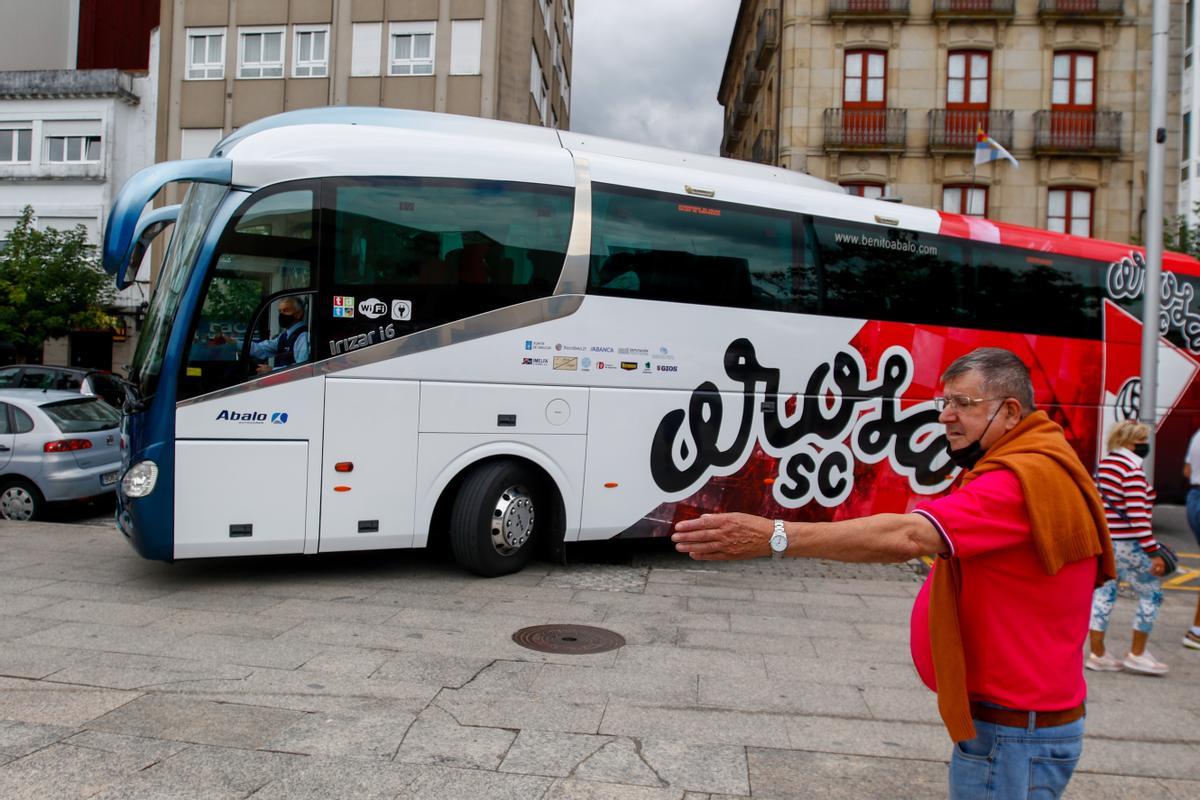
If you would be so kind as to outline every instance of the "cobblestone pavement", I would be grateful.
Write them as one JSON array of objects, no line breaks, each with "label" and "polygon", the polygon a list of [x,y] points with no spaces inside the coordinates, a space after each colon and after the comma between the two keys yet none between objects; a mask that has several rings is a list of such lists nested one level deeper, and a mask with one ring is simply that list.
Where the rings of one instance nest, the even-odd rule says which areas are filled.
[{"label": "cobblestone pavement", "polygon": [[[414,552],[166,563],[142,561],[109,525],[0,523],[0,798],[520,798],[657,799],[944,797],[949,742],[938,721],[933,697],[919,683],[909,662],[907,619],[921,577],[913,565],[855,567],[817,562],[693,563],[655,542],[597,557],[577,551],[570,566],[536,564],[518,575],[492,580],[472,578],[434,556]],[[1169,594],[1151,646],[1173,669],[1166,679],[1090,673],[1088,742],[1068,798],[1200,798],[1200,655],[1178,645],[1194,607],[1196,593]],[[585,657],[525,651],[510,639],[518,628],[547,623],[579,623],[613,629],[628,641],[620,650]],[[1121,600],[1116,629],[1128,622],[1132,608]],[[1119,651],[1128,632],[1115,631],[1110,644]]]}]

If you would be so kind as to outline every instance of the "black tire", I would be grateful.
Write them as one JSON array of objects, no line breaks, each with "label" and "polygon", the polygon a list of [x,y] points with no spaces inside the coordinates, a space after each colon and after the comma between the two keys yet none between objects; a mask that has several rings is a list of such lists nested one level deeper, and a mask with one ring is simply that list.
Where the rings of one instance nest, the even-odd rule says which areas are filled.
[{"label": "black tire", "polygon": [[0,479],[0,519],[20,521],[38,520],[45,514],[46,502],[42,494],[33,483],[19,478]]},{"label": "black tire", "polygon": [[449,521],[449,538],[455,559],[464,569],[484,577],[492,577],[514,573],[522,569],[532,558],[537,542],[550,523],[549,493],[537,473],[519,463],[506,460],[486,463],[473,468],[463,479],[454,498]]}]

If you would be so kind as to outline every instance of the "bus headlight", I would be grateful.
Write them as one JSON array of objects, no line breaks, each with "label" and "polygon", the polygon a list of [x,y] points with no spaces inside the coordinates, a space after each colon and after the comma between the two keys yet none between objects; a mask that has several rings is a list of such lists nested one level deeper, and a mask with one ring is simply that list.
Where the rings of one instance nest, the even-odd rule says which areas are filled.
[{"label": "bus headlight", "polygon": [[147,460],[136,463],[128,469],[122,479],[121,486],[123,494],[130,498],[141,498],[147,496],[154,490],[158,474],[158,466],[152,461]]}]

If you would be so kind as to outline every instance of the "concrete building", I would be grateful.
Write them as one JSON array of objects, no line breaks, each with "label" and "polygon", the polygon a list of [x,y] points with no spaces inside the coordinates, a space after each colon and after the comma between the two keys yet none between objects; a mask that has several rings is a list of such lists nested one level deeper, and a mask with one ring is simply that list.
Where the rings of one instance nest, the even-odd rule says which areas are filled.
[{"label": "concrete building", "polygon": [[[859,194],[899,196],[907,203],[1124,242],[1138,236],[1145,209],[1145,171],[1148,123],[1151,0],[742,0],[718,96],[726,111],[722,155],[778,164],[834,181]],[[1172,3],[1170,137],[1179,142],[1183,3]],[[972,157],[978,126],[1009,150],[1022,164],[1018,170],[1002,160],[975,168]],[[1179,147],[1168,154],[1165,201],[1167,214],[1175,213],[1179,184]]]},{"label": "concrete building", "polygon": [[[153,138],[157,93],[152,70],[155,57],[151,31],[157,22],[158,0],[40,0],[36,3],[0,3],[0,240],[7,234],[26,205],[33,206],[37,227],[65,229],[83,225],[93,243],[99,245],[113,195],[133,173],[154,162]],[[43,352],[44,363],[120,369],[129,361],[147,291],[146,274],[141,282],[118,294],[108,311],[118,320],[114,331],[76,331],[68,337],[47,342]]]},{"label": "concrete building", "polygon": [[487,117],[564,128],[569,127],[572,24],[570,0],[266,0],[163,0],[161,9],[162,55],[159,69],[160,109],[155,145],[158,161],[205,156],[220,138],[248,122],[279,112],[318,106],[341,105],[402,107]]},{"label": "concrete building", "polygon": [[1196,130],[1195,115],[1200,112],[1200,81],[1197,81],[1194,48],[1200,34],[1200,20],[1195,12],[1196,0],[1185,0],[1183,28],[1184,52],[1180,86],[1181,133],[1179,141],[1179,186],[1177,214],[1183,224],[1193,228],[1200,223],[1200,216],[1197,212],[1197,206],[1200,202],[1200,176],[1196,173],[1200,165],[1200,137]]}]

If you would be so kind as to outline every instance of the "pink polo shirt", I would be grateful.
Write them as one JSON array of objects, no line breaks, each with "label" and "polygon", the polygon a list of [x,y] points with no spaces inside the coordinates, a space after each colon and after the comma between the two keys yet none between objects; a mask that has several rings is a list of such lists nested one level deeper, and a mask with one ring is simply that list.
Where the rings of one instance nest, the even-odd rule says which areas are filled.
[{"label": "pink polo shirt", "polygon": [[[1066,564],[1053,577],[1046,574],[1037,555],[1019,481],[1010,470],[994,470],[942,498],[918,505],[915,511],[935,524],[961,564],[962,580],[959,601],[959,617],[965,654],[968,692],[972,700],[987,701],[1018,710],[1051,711],[1073,708],[1084,700],[1083,653],[1098,562],[1094,557]],[[914,663],[924,684],[936,691],[929,631],[929,599],[932,571],[917,597],[912,611],[910,644]]]}]

